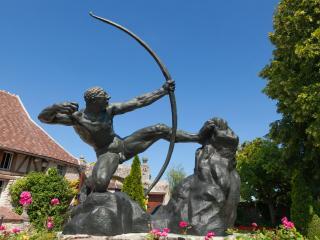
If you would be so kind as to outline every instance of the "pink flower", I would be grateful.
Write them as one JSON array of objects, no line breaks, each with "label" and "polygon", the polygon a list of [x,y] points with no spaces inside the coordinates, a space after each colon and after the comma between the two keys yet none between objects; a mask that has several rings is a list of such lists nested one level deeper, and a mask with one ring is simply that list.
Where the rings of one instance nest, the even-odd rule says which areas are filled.
[{"label": "pink flower", "polygon": [[289,221],[283,224],[286,229],[291,229],[295,227],[293,222]]},{"label": "pink flower", "polygon": [[32,202],[32,198],[31,193],[27,191],[23,191],[20,195],[20,198],[19,203],[22,205],[30,205]]},{"label": "pink flower", "polygon": [[254,222],[250,225],[255,228],[258,227],[257,223]]},{"label": "pink flower", "polygon": [[150,233],[155,234],[161,231],[158,229],[152,229],[150,232]]},{"label": "pink flower", "polygon": [[170,231],[170,229],[168,228],[163,228],[163,232],[169,233]]},{"label": "pink flower", "polygon": [[211,240],[215,235],[215,233],[211,231],[209,231],[205,237],[205,240]]},{"label": "pink flower", "polygon": [[168,233],[163,231],[163,232],[160,233],[160,236],[162,236],[166,237],[168,234]]},{"label": "pink flower", "polygon": [[288,221],[287,217],[283,217],[281,220],[282,223],[288,222]]},{"label": "pink flower", "polygon": [[281,220],[283,225],[286,229],[291,229],[295,227],[293,222],[289,221],[288,221],[287,217],[283,217]]},{"label": "pink flower", "polygon": [[188,227],[188,223],[184,221],[180,221],[179,226],[180,228],[184,228]]},{"label": "pink flower", "polygon": [[11,229],[12,233],[16,234],[20,232],[22,230],[20,229],[16,227],[17,228],[13,228],[12,231]]},{"label": "pink flower", "polygon": [[209,231],[206,236],[209,237],[214,237],[215,235],[215,233],[211,231]]},{"label": "pink flower", "polygon": [[47,227],[50,231],[54,226],[54,223],[52,221],[48,221],[47,223]]},{"label": "pink flower", "polygon": [[0,225],[0,231],[2,231],[6,229],[7,228],[3,225]]},{"label": "pink flower", "polygon": [[47,220],[47,227],[50,231],[54,226],[54,222],[52,217],[48,217]]},{"label": "pink flower", "polygon": [[57,198],[53,198],[51,201],[51,205],[59,205],[60,203],[59,199]]},{"label": "pink flower", "polygon": [[30,192],[26,191],[24,191],[20,194],[20,198],[28,199],[32,197]]}]

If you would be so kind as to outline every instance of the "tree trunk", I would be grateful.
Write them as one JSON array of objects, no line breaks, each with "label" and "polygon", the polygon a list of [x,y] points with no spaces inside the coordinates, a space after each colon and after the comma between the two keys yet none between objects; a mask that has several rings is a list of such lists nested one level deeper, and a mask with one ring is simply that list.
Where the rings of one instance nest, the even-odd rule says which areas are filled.
[{"label": "tree trunk", "polygon": [[274,227],[276,223],[275,209],[272,203],[270,202],[269,201],[268,205],[270,217],[271,222]]}]

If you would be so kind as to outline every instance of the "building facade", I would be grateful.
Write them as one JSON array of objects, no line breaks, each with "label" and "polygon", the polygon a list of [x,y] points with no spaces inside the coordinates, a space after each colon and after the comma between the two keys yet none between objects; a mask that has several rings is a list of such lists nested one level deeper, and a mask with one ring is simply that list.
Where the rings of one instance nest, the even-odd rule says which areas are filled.
[{"label": "building facade", "polygon": [[68,179],[73,180],[79,178],[79,169],[80,161],[69,153],[52,138],[38,125],[30,117],[19,97],[16,95],[0,90],[0,206],[2,209],[6,208],[11,210],[11,206],[9,192],[10,185],[17,179],[32,171],[46,172],[48,168],[57,168],[60,173]]}]

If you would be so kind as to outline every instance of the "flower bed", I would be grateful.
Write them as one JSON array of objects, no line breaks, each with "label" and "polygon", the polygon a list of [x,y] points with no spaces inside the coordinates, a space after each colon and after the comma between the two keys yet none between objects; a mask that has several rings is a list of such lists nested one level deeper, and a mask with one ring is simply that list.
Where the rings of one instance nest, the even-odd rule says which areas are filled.
[{"label": "flower bed", "polygon": [[55,232],[41,231],[36,231],[36,230],[32,228],[28,228],[23,230],[21,228],[15,227],[10,229],[8,228],[4,225],[0,225],[0,240],[55,240],[57,239],[56,234]]},{"label": "flower bed", "polygon": [[[249,227],[241,226],[236,229],[231,229],[230,228],[229,233],[239,233],[241,234],[235,238],[238,240],[306,240],[306,238],[301,235],[296,229],[293,222],[289,221],[287,217],[283,217],[282,220],[282,224],[278,227],[274,229],[270,228],[259,227],[258,225],[254,223]],[[245,234],[242,233],[247,233]]]}]

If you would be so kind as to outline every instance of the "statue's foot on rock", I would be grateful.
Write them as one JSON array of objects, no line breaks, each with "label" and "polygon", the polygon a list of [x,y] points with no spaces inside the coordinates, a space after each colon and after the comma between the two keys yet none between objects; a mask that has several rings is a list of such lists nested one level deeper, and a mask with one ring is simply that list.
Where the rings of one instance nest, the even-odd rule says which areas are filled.
[{"label": "statue's foot on rock", "polygon": [[143,210],[139,205],[128,197],[125,193],[119,192],[114,193],[106,192],[104,193],[91,193],[84,202],[75,208],[72,213],[71,219],[64,227],[63,234],[85,234],[101,236],[109,236],[127,233],[149,232],[150,215]]}]

